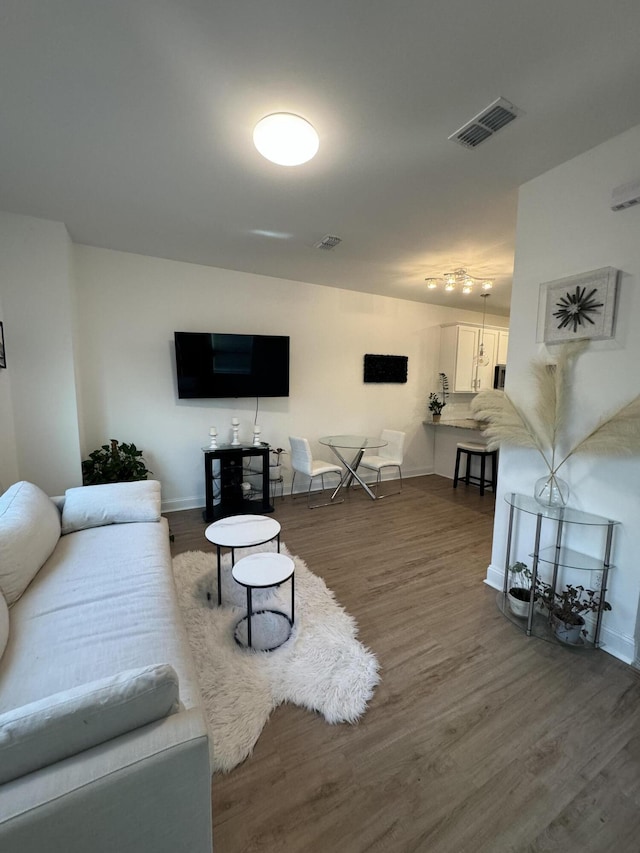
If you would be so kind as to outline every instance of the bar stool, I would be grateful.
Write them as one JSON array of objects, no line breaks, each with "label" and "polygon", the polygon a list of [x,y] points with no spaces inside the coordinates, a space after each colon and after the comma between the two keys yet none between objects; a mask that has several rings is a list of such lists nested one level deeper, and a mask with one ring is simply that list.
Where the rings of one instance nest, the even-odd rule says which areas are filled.
[{"label": "bar stool", "polygon": [[[466,470],[464,477],[465,484],[480,485],[480,496],[484,495],[485,487],[491,487],[495,494],[497,478],[497,450],[488,450],[486,445],[473,442],[458,442],[454,475],[453,488],[457,488],[461,456],[464,452],[466,459]],[[471,474],[471,462],[474,457],[480,457],[480,477]],[[487,457],[491,458],[491,479],[486,478],[485,474]]]}]

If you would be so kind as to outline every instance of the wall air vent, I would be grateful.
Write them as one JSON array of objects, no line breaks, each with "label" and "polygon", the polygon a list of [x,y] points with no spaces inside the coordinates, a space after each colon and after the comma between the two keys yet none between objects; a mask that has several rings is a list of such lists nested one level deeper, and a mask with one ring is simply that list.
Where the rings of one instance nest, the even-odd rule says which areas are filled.
[{"label": "wall air vent", "polygon": [[611,207],[612,211],[618,211],[640,204],[640,180],[636,180],[622,185],[612,190]]},{"label": "wall air vent", "polygon": [[524,112],[503,98],[498,98],[476,116],[447,138],[467,148],[474,148],[496,133]]},{"label": "wall air vent", "polygon": [[342,238],[334,235],[325,235],[320,241],[314,244],[314,248],[325,250],[332,250],[342,242]]}]

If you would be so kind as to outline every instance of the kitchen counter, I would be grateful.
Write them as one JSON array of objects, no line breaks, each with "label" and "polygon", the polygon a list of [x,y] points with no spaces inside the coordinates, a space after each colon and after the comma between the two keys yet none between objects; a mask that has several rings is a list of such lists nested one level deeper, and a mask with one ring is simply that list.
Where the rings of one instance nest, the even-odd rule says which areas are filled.
[{"label": "kitchen counter", "polygon": [[460,419],[442,420],[436,423],[429,420],[422,421],[424,425],[439,427],[457,428],[482,431],[487,423],[473,419],[467,418],[465,419]]}]

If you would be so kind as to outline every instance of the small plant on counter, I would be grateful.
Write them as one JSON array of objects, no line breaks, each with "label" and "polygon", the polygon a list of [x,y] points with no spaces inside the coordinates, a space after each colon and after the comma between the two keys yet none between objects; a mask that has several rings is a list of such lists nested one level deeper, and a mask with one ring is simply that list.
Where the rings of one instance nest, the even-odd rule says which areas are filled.
[{"label": "small plant on counter", "polygon": [[89,458],[82,462],[83,485],[93,485],[109,483],[134,481],[146,479],[148,474],[154,473],[147,468],[143,458],[143,452],[133,444],[120,443],[112,439],[109,444],[103,445],[98,449],[89,454]]},{"label": "small plant on counter", "polygon": [[440,415],[446,404],[446,398],[449,392],[448,378],[445,373],[439,372],[440,392],[431,392],[429,395],[428,409],[435,415]]}]

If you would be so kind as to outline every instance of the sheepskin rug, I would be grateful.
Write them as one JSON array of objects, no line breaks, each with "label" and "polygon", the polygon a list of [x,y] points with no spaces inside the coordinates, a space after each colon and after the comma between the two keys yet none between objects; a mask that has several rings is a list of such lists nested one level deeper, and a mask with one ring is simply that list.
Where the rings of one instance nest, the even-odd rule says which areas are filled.
[{"label": "sheepskin rug", "polygon": [[[272,710],[284,702],[290,702],[319,713],[330,723],[355,723],[364,712],[379,679],[377,657],[357,640],[357,623],[338,603],[323,581],[309,570],[301,558],[291,555],[282,542],[280,552],[292,557],[295,564],[295,621],[290,638],[279,648],[271,652],[242,649],[234,640],[234,627],[246,612],[246,590],[232,580],[230,554],[224,554],[222,562],[222,608],[217,607],[217,566],[215,553],[192,551],[174,557],[173,568],[179,602],[196,665],[201,689],[206,707],[212,745],[212,764],[214,772],[228,772],[249,756]],[[253,610],[268,608],[290,613],[291,592],[289,580],[279,587],[253,591]],[[275,547],[271,544],[236,551],[236,559]]]}]

